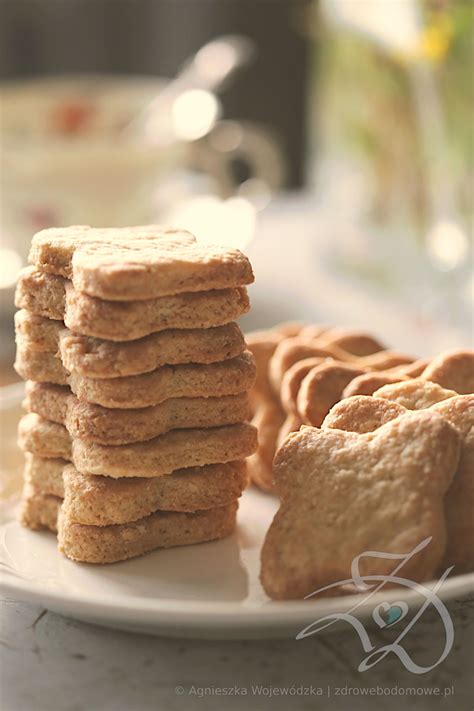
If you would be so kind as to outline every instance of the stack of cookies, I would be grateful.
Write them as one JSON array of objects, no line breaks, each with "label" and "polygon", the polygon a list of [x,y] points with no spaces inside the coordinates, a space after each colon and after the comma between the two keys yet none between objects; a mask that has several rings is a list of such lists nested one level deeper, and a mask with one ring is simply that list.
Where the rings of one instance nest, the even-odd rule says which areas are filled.
[{"label": "stack of cookies", "polygon": [[234,529],[238,499],[246,485],[245,458],[256,450],[256,429],[248,423],[248,393],[255,379],[255,364],[235,320],[250,309],[245,286],[254,280],[250,263],[240,251],[201,245],[188,233],[151,226],[122,229],[96,229],[80,227],[44,230],[33,237],[29,266],[19,276],[16,297],[17,372],[27,381],[25,405],[27,412],[19,424],[19,442],[26,455],[22,521],[28,528],[58,530],[59,549],[74,560],[105,564],[129,558],[157,548],[201,542],[224,537]]},{"label": "stack of cookies", "polygon": [[257,378],[251,393],[253,423],[259,428],[259,447],[249,460],[249,476],[261,489],[273,491],[272,461],[278,448],[290,433],[299,430],[302,424],[320,427],[331,408],[339,401],[355,395],[369,396],[385,385],[408,381],[419,377],[426,381],[436,383],[459,394],[474,393],[474,352],[463,349],[450,350],[431,358],[417,359],[400,351],[389,350],[369,333],[340,328],[295,324],[280,325],[268,330],[248,334],[247,341],[257,363]]}]

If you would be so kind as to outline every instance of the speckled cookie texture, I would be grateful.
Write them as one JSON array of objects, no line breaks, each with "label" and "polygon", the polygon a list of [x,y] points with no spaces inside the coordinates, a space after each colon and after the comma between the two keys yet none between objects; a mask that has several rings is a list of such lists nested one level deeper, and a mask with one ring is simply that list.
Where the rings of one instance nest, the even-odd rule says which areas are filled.
[{"label": "speckled cookie texture", "polygon": [[71,437],[89,440],[101,444],[116,445],[148,440],[174,429],[182,429],[212,427],[235,424],[247,420],[249,416],[248,396],[246,392],[223,397],[181,398],[168,399],[159,405],[137,409],[111,409],[78,400],[67,387],[29,382],[24,403],[24,409],[65,426]]},{"label": "speckled cookie texture", "polygon": [[[446,550],[446,530],[444,499],[456,472],[460,454],[460,438],[455,428],[439,415],[428,411],[408,413],[388,422],[373,432],[361,433],[307,427],[289,436],[275,457],[274,476],[281,499],[280,507],[266,536],[261,555],[261,581],[268,595],[275,599],[301,599],[322,588],[350,578],[352,561],[366,551],[406,554],[426,538],[432,537],[431,543],[404,564],[404,576],[413,581],[429,581],[440,565]],[[393,560],[366,556],[359,560],[361,575],[381,575],[390,573],[394,567]]]},{"label": "speckled cookie texture", "polygon": [[299,430],[302,425],[321,426],[331,407],[343,399],[357,395],[372,395],[383,386],[420,378],[429,383],[438,383],[446,389],[465,394],[474,392],[474,352],[466,349],[456,349],[444,352],[432,358],[415,358],[402,352],[387,349],[385,345],[369,333],[342,328],[312,325],[291,324],[291,329],[282,324],[249,335],[249,348],[253,351],[257,365],[257,379],[249,395],[254,412],[254,422],[261,434],[257,451],[250,460],[249,470],[252,481],[263,490],[274,492],[272,461],[276,451],[290,433]]},{"label": "speckled cookie texture", "polygon": [[29,413],[21,418],[18,430],[18,439],[20,447],[25,451],[41,457],[60,458],[71,460],[79,471],[113,477],[126,477],[141,476],[146,477],[167,475],[177,469],[239,460],[247,457],[255,451],[257,443],[257,433],[255,427],[247,423],[205,428],[176,429],[149,440],[119,445],[103,445],[90,440],[71,438],[67,429],[61,424],[46,419],[35,413]]},{"label": "speckled cookie texture", "polygon": [[74,439],[72,445],[72,460],[78,470],[117,478],[139,476],[162,476],[167,475],[180,468],[227,462],[246,458],[256,450],[257,434],[255,427],[245,423],[228,426],[205,429],[175,430],[145,442],[115,446],[100,445],[86,440]]},{"label": "speckled cookie texture", "polygon": [[186,292],[195,292],[239,286],[253,282],[253,273],[248,259],[239,251],[198,243],[190,233],[151,225],[153,226],[118,229],[96,229],[85,226],[47,229],[36,234],[33,239],[28,261],[44,272],[71,279],[74,286],[78,291],[103,299],[116,300],[143,300]]},{"label": "speckled cookie texture", "polygon": [[79,523],[99,526],[124,523],[137,520],[158,510],[191,512],[219,507],[236,501],[241,495],[247,483],[246,463],[239,461],[178,470],[166,477],[116,479],[79,472],[68,460],[44,458],[26,452],[25,482],[28,486],[28,497],[39,501],[38,496],[52,496],[61,500],[70,520]]},{"label": "speckled cookie texture", "polygon": [[23,491],[19,516],[21,523],[28,528],[35,530],[41,530],[46,529],[56,533],[57,530],[57,520],[61,505],[62,499],[58,497],[40,492],[34,489],[26,482]]},{"label": "speckled cookie texture", "polygon": [[243,461],[238,461],[177,470],[167,477],[113,479],[113,478],[86,474],[79,472],[70,464],[63,471],[65,497],[64,508],[71,521],[90,525],[105,525],[123,523],[136,520],[158,510],[167,511],[192,512],[211,509],[230,504],[240,497],[247,483],[246,467]]},{"label": "speckled cookie texture", "polygon": [[173,366],[163,366],[149,373],[108,379],[89,378],[76,373],[67,374],[59,359],[49,353],[39,352],[17,347],[15,366],[18,373],[25,379],[37,382],[61,385],[69,385],[72,391],[80,400],[110,408],[129,409],[148,407],[160,404],[169,398],[188,397],[218,397],[239,394],[250,388],[255,378],[255,365],[251,354],[245,352],[235,358],[211,364],[188,364]]},{"label": "speckled cookie texture", "polygon": [[113,342],[73,333],[60,322],[35,315],[21,309],[15,316],[16,338],[21,350],[26,350],[28,354],[35,352],[45,352],[55,355],[59,354],[64,368],[69,372],[76,372],[87,377],[98,378],[111,378],[139,374],[152,371],[164,365],[175,365],[188,363],[207,364],[230,359],[242,353],[246,348],[243,335],[236,323],[204,329],[171,329],[150,335],[137,340],[124,342]]},{"label": "speckled cookie texture", "polygon": [[80,562],[100,564],[112,563],[138,556],[156,549],[201,543],[226,537],[234,530],[238,504],[235,502],[229,505],[194,513],[170,512],[157,512],[134,522],[110,526],[89,526],[72,522],[65,512],[61,510],[58,519],[58,547],[67,557]]},{"label": "speckled cookie texture", "polygon": [[126,341],[139,339],[152,333],[170,329],[190,329],[215,327],[234,321],[248,311],[250,307],[246,289],[242,287],[179,294],[140,301],[110,301],[92,297],[76,290],[68,280],[27,267],[23,270],[18,279],[15,297],[16,306],[38,316],[61,321],[75,333],[115,341]]},{"label": "speckled cookie texture", "polygon": [[[254,409],[254,423],[259,429],[259,448],[249,461],[249,470],[252,481],[263,490],[271,492],[275,490],[272,471],[272,461],[276,451],[288,434],[299,429],[304,424],[320,425],[332,405],[345,396],[344,391],[360,378],[356,386],[366,391],[373,390],[388,382],[394,382],[411,377],[402,370],[414,367],[414,359],[406,354],[387,349],[380,341],[364,331],[342,328],[332,328],[320,325],[282,324],[270,329],[249,334],[249,348],[253,352],[257,366],[257,378],[250,394],[251,402]],[[425,366],[417,362],[416,372],[420,372]]]},{"label": "speckled cookie texture", "polygon": [[37,493],[55,496],[60,499],[64,499],[64,491],[63,474],[64,468],[70,464],[68,460],[60,458],[46,458],[37,456],[29,452],[25,452],[24,481]]},{"label": "speckled cookie texture", "polygon": [[453,426],[459,434],[461,442],[461,452],[457,470],[445,498],[445,507],[447,531],[447,546],[442,565],[443,569],[454,564],[456,573],[464,573],[474,570],[474,395],[461,395],[424,380],[420,379],[382,387],[374,397],[354,396],[340,402],[331,411],[323,423],[323,427],[354,431],[361,433],[375,430],[387,422],[411,410],[427,409],[441,416]]},{"label": "speckled cookie texture", "polygon": [[29,413],[20,419],[18,427],[18,444],[23,451],[47,458],[61,458],[70,460],[72,455],[71,439],[68,432],[64,426],[42,417],[34,413]]}]

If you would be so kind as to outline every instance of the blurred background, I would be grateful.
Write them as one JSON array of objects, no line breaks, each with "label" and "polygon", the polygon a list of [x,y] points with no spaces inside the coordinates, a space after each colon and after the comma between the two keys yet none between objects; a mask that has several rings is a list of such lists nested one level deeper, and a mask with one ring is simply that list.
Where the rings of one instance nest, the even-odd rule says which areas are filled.
[{"label": "blurred background", "polygon": [[71,224],[110,226],[163,222],[190,229],[201,239],[244,248],[253,261],[257,282],[252,288],[253,309],[243,325],[250,330],[290,318],[368,328],[398,348],[422,355],[471,342],[474,286],[472,267],[473,101],[473,3],[467,0],[0,0],[1,213],[0,218],[0,385],[13,381],[13,287],[18,269],[26,263],[31,234],[44,227]]}]

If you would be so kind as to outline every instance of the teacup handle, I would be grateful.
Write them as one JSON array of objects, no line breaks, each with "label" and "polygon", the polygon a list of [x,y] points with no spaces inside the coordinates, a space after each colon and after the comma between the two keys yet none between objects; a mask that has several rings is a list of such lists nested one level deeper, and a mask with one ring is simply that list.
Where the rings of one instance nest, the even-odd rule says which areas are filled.
[{"label": "teacup handle", "polygon": [[203,170],[215,180],[218,193],[225,199],[235,194],[240,184],[236,176],[235,162],[239,161],[245,164],[248,169],[249,177],[263,183],[266,188],[272,192],[283,186],[286,174],[286,168],[284,158],[276,137],[272,136],[267,127],[252,122],[220,120],[204,138],[194,144],[194,157],[199,168]]}]

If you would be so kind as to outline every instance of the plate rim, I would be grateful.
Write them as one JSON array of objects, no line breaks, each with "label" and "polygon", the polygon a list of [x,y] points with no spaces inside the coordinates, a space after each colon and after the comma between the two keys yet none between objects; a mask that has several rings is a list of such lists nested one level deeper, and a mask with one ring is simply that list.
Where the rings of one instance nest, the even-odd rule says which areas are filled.
[{"label": "plate rim", "polygon": [[[195,627],[214,625],[232,627],[244,624],[260,627],[270,626],[282,627],[292,623],[314,621],[320,613],[318,608],[323,608],[322,616],[342,611],[360,600],[359,609],[361,613],[379,601],[393,602],[403,600],[409,605],[414,602],[417,594],[414,590],[404,591],[399,588],[388,589],[373,594],[363,602],[360,594],[354,594],[319,598],[315,600],[282,601],[266,600],[260,605],[245,604],[245,601],[175,600],[171,598],[142,598],[136,595],[115,595],[94,593],[94,597],[58,590],[47,590],[41,587],[33,580],[23,580],[5,568],[0,579],[0,591],[9,596],[16,596],[25,601],[55,607],[69,608],[71,616],[83,614],[102,614],[108,619],[122,619],[125,614],[129,621],[138,619],[154,623],[164,627],[176,624],[178,617],[181,624],[191,624]],[[447,578],[437,593],[439,598],[446,601],[463,596],[474,590],[474,572]],[[431,581],[422,585],[429,588],[435,583]]]}]

